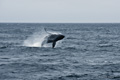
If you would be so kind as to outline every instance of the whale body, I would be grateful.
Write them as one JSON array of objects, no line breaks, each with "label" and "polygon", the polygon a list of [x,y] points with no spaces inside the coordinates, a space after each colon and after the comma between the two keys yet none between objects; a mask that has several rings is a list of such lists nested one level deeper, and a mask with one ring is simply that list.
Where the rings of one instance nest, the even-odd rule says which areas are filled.
[{"label": "whale body", "polygon": [[56,44],[57,41],[62,40],[65,36],[61,34],[51,34],[47,36],[46,36],[44,40],[41,45],[42,46],[47,43],[52,43],[52,48],[54,48]]}]

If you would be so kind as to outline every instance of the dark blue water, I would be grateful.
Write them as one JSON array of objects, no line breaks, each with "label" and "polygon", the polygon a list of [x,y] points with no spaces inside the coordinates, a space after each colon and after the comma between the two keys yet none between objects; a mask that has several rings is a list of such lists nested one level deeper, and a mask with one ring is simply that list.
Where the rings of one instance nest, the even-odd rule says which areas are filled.
[{"label": "dark blue water", "polygon": [[[0,80],[120,80],[120,24],[68,24],[22,24],[15,23],[17,24],[0,23]],[[62,41],[61,43],[57,44],[57,45],[54,50],[50,46],[48,47],[39,47],[40,43],[39,43],[43,37],[36,33],[41,33],[41,29],[45,28],[49,31],[59,32],[65,35],[65,37]],[[38,43],[37,46],[29,46],[23,43],[26,41],[30,44]]]}]

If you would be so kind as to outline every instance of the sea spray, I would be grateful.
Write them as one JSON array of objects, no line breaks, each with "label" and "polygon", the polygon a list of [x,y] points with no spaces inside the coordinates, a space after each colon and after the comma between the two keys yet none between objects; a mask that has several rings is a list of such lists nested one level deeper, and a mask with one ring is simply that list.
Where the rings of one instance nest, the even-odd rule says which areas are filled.
[{"label": "sea spray", "polygon": [[24,40],[23,44],[24,46],[33,47],[41,47],[41,45],[44,40],[44,39],[48,34],[42,29],[40,30],[35,32],[29,37],[25,40]]}]

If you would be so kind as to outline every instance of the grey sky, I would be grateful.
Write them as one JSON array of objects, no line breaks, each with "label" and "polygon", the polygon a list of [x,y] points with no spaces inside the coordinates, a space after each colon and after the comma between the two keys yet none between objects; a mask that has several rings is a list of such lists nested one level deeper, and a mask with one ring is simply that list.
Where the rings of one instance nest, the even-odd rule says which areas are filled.
[{"label": "grey sky", "polygon": [[56,22],[60,23],[65,22],[74,22],[78,23],[89,22],[95,23],[93,22],[112,22],[112,23],[116,22],[120,22],[120,0],[0,0],[0,22],[41,22],[39,23],[46,22],[52,22],[52,23]]}]

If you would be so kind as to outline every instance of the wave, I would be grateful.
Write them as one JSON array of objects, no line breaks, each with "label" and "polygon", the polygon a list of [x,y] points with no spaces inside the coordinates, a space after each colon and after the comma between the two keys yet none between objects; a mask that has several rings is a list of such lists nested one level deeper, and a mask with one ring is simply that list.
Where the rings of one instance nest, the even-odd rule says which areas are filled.
[{"label": "wave", "polygon": [[71,73],[73,74],[68,74],[64,76],[62,76],[54,77],[53,80],[76,80],[87,77],[90,77],[90,74],[81,74]]},{"label": "wave", "polygon": [[98,47],[113,47],[113,45],[111,44],[99,44]]}]

